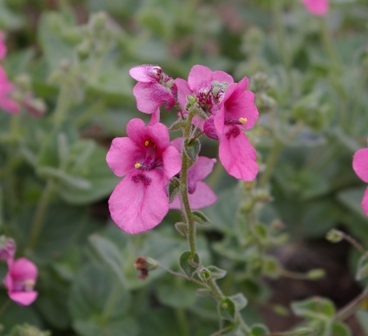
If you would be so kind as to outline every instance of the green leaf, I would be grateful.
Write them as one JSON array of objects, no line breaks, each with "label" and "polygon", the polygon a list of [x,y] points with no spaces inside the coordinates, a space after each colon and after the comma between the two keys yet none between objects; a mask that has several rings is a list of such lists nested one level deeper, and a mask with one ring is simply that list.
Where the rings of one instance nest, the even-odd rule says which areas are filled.
[{"label": "green leaf", "polygon": [[332,325],[332,334],[335,336],[351,336],[352,334],[350,328],[345,324],[341,322],[334,322]]},{"label": "green leaf", "polygon": [[228,320],[233,322],[235,321],[236,311],[236,306],[234,302],[229,298],[225,298],[218,303],[218,310],[220,318],[224,320]]},{"label": "green leaf", "polygon": [[188,231],[187,224],[183,222],[179,222],[175,223],[175,228],[183,237],[187,237]]},{"label": "green leaf", "polygon": [[173,202],[173,201],[180,191],[180,182],[178,178],[174,177],[170,180],[168,191],[169,191],[169,201],[170,203]]},{"label": "green leaf", "polygon": [[269,331],[267,327],[264,325],[260,324],[256,324],[251,327],[250,336],[264,336],[269,335]]},{"label": "green leaf", "polygon": [[227,272],[228,271],[218,268],[217,266],[211,265],[212,266],[208,266],[207,269],[210,273],[211,274],[211,278],[218,279],[224,278],[226,276]]},{"label": "green leaf", "polygon": [[230,297],[233,302],[235,303],[237,311],[239,311],[246,307],[248,301],[242,293],[238,293]]},{"label": "green leaf", "polygon": [[207,288],[197,288],[196,291],[196,295],[201,297],[205,297],[213,295],[212,294],[211,290]]},{"label": "green leaf", "polygon": [[138,325],[132,318],[128,317],[131,307],[131,297],[129,292],[125,290],[123,286],[115,281],[103,267],[90,264],[87,264],[79,273],[72,289],[69,302],[69,306],[73,320],[73,326],[82,336],[96,336],[103,335],[110,336],[131,335],[138,335]]},{"label": "green leaf", "polygon": [[173,279],[165,277],[162,281],[155,282],[155,286],[157,289],[157,297],[160,302],[164,304],[173,308],[188,308],[195,304],[198,298],[195,294],[196,287],[198,286],[184,279],[178,278]]},{"label": "green leaf", "polygon": [[189,159],[193,162],[195,162],[196,161],[201,147],[200,142],[197,138],[196,140],[185,139],[183,148],[185,153]]},{"label": "green leaf", "polygon": [[308,319],[313,320],[321,320],[323,321],[333,319],[335,315],[335,307],[332,301],[328,299],[316,297],[302,301],[292,303],[291,308],[295,315]]},{"label": "green leaf", "polygon": [[51,336],[51,333],[47,331],[44,332],[33,326],[26,324],[22,324],[24,325],[19,325],[14,327],[7,336]]},{"label": "green leaf", "polygon": [[211,222],[210,220],[203,212],[195,210],[195,211],[192,212],[193,217],[195,222],[201,225],[210,224],[211,224]]},{"label": "green leaf", "polygon": [[180,260],[179,262],[180,266],[182,269],[187,275],[187,276],[191,278],[192,277],[194,272],[196,272],[197,268],[196,264],[200,264],[198,263],[200,262],[198,254],[195,254],[194,257],[193,257],[191,252],[187,251],[180,256]]},{"label": "green leaf", "polygon": [[340,202],[351,210],[355,212],[357,214],[362,218],[366,219],[366,216],[362,209],[361,204],[364,192],[366,188],[364,187],[356,187],[358,188],[353,188],[347,189],[339,193],[337,197]]},{"label": "green leaf", "polygon": [[356,279],[357,280],[359,281],[365,279],[368,275],[368,257],[365,255],[364,255],[360,257],[357,268]]}]

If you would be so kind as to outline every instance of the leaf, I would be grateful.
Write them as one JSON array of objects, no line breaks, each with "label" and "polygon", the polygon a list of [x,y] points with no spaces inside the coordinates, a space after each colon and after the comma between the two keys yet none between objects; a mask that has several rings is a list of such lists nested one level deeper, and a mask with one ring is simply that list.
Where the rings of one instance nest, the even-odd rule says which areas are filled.
[{"label": "leaf", "polygon": [[132,318],[128,317],[131,306],[131,297],[129,292],[125,290],[123,286],[115,281],[103,267],[90,264],[86,264],[81,270],[77,277],[72,289],[69,301],[69,306],[73,321],[74,328],[83,336],[95,336],[104,335],[108,336],[133,335],[138,335],[138,325]]},{"label": "leaf", "polygon": [[180,260],[179,262],[180,266],[182,269],[187,275],[187,276],[191,278],[193,275],[193,274],[197,269],[196,265],[194,264],[199,264],[199,258],[198,254],[195,254],[194,257],[193,257],[191,252],[187,251],[180,256]]},{"label": "leaf", "polygon": [[346,189],[343,191],[338,193],[337,197],[340,202],[351,210],[355,212],[357,214],[362,218],[366,219],[366,216],[362,209],[361,204],[364,192],[366,188],[364,187],[359,187],[355,188]]},{"label": "leaf", "polygon": [[264,336],[269,335],[269,331],[265,325],[260,324],[256,324],[251,327],[250,336]]},{"label": "leaf", "polygon": [[228,320],[234,322],[235,320],[236,310],[236,306],[234,302],[230,298],[226,298],[224,299],[218,303],[218,308],[219,316],[224,320]]},{"label": "leaf", "polygon": [[200,141],[197,139],[194,140],[186,139],[185,138],[183,148],[186,155],[192,162],[195,162],[196,161],[201,148]]},{"label": "leaf", "polygon": [[193,217],[195,222],[201,225],[210,224],[211,224],[211,222],[210,220],[203,212],[195,210],[195,211],[192,212]]},{"label": "leaf", "polygon": [[352,334],[352,333],[349,327],[345,324],[341,322],[334,322],[332,325],[332,334],[335,336],[351,336]]},{"label": "leaf", "polygon": [[230,297],[233,302],[235,303],[237,311],[239,311],[246,307],[248,301],[242,293],[238,293]]},{"label": "leaf", "polygon": [[360,257],[357,268],[356,279],[358,281],[365,279],[368,275],[368,257],[365,255],[364,255]]},{"label": "leaf", "polygon": [[302,301],[292,303],[291,308],[295,315],[308,319],[313,320],[320,320],[324,321],[329,320],[334,318],[335,314],[335,307],[331,300],[323,298],[317,297],[316,297]]}]

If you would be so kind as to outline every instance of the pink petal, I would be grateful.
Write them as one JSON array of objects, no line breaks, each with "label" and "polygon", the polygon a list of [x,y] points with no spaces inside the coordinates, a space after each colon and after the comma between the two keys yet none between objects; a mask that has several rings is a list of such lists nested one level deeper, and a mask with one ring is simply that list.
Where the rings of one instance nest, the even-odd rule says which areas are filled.
[{"label": "pink petal", "polygon": [[362,148],[364,149],[360,149],[354,154],[353,161],[353,168],[355,172],[358,176],[361,179],[365,182],[368,183],[368,148]]},{"label": "pink petal", "polygon": [[204,179],[206,177],[212,172],[214,164],[216,163],[216,159],[212,159],[202,156],[200,156],[194,164],[189,168],[188,173],[188,178],[189,184],[195,184],[200,181]]},{"label": "pink petal", "polygon": [[143,232],[151,229],[159,224],[168,212],[169,206],[168,198],[164,188],[162,177],[157,171],[136,171],[127,175],[116,187],[109,199],[109,207],[112,219],[125,232],[132,234]]},{"label": "pink petal", "polygon": [[139,65],[141,66],[137,66],[130,69],[129,73],[131,77],[140,82],[146,83],[158,81],[159,78],[161,73],[161,69],[159,66],[147,65]]},{"label": "pink petal", "polygon": [[223,134],[220,139],[219,156],[221,162],[228,173],[238,179],[241,179],[245,181],[252,181],[255,179],[258,172],[258,166],[256,162],[256,152],[246,136],[238,126],[226,126]]},{"label": "pink petal", "polygon": [[212,74],[212,81],[217,81],[221,83],[228,83],[229,85],[234,83],[232,76],[223,71],[214,71]]},{"label": "pink petal", "polygon": [[[199,209],[213,205],[217,201],[217,197],[213,191],[205,182],[199,181],[197,184],[196,189],[194,193],[188,195],[190,206],[193,210]],[[170,205],[170,209],[181,209],[180,196],[178,195]]]},{"label": "pink petal", "polygon": [[368,217],[368,188],[367,188],[364,194],[362,201],[362,206],[363,210]]},{"label": "pink petal", "polygon": [[10,272],[13,279],[13,280],[20,279],[27,279],[36,280],[38,272],[37,268],[34,263],[25,258],[20,258],[13,262]]},{"label": "pink petal", "polygon": [[303,0],[303,3],[307,10],[311,13],[318,16],[322,16],[327,13],[327,12],[329,9],[329,1],[327,0]]},{"label": "pink petal", "polygon": [[178,96],[178,100],[182,108],[184,111],[187,104],[187,96],[192,94],[193,93],[189,86],[188,82],[183,79],[179,78],[176,78],[174,82],[177,87]]},{"label": "pink petal", "polygon": [[38,293],[34,291],[30,292],[9,292],[8,294],[10,298],[11,299],[17,303],[21,305],[27,306],[33,303],[36,299],[38,295]]},{"label": "pink petal", "polygon": [[137,153],[140,153],[140,147],[134,142],[130,139],[126,137],[121,137],[113,139],[111,146],[106,156],[106,160],[108,165],[115,175],[121,177],[125,175],[134,168],[134,166],[137,161]]},{"label": "pink petal", "polygon": [[189,74],[188,78],[188,82],[189,86],[192,90],[193,91],[198,92],[199,89],[205,87],[211,88],[211,82],[212,72],[208,67],[201,65],[197,65],[193,66]]},{"label": "pink petal", "polygon": [[164,174],[167,179],[171,178],[175,175],[180,172],[181,168],[182,161],[180,152],[173,146],[168,146],[162,154],[162,158],[163,164]]},{"label": "pink petal", "polygon": [[170,145],[170,141],[168,129],[165,125],[161,123],[157,123],[151,126],[146,126],[142,120],[138,118],[134,118],[129,121],[126,128],[128,137],[138,145],[144,147],[145,141],[150,140],[154,142],[160,151],[164,150]]},{"label": "pink petal", "polygon": [[156,112],[154,112],[151,116],[151,117],[150,121],[148,125],[151,126],[159,122],[160,120],[160,109],[157,109]]},{"label": "pink petal", "polygon": [[133,89],[133,93],[136,99],[137,103],[137,109],[144,113],[151,114],[157,111],[158,108],[164,103],[175,104],[175,100],[172,93],[166,88],[162,85],[156,82],[152,82],[148,83],[138,82]]}]

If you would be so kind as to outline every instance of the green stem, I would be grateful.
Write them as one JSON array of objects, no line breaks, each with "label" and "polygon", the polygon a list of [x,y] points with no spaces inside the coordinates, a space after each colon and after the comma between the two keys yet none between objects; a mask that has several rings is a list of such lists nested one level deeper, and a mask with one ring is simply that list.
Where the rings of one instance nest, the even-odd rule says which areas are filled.
[{"label": "green stem", "polygon": [[36,245],[38,240],[39,234],[41,230],[44,218],[54,187],[53,180],[48,180],[45,187],[43,191],[36,210],[32,224],[31,234],[26,248],[26,254],[30,253]]},{"label": "green stem", "polygon": [[9,305],[11,301],[12,300],[8,299],[7,300],[2,306],[0,309],[0,316],[3,314]]},{"label": "green stem", "polygon": [[[184,150],[183,149],[181,157],[182,158],[181,179],[181,191],[182,213],[185,221],[187,225],[188,231],[188,242],[190,250],[192,257],[194,257],[197,251],[196,246],[196,228],[189,202],[188,193],[188,171],[190,164],[189,159]],[[194,114],[190,112],[188,119],[187,127],[184,131],[184,139],[188,139],[190,136],[191,124]]]},{"label": "green stem", "polygon": [[178,309],[175,309],[176,318],[180,327],[181,332],[182,336],[190,336],[189,326],[188,325],[184,309],[180,308],[176,308]]},{"label": "green stem", "polygon": [[343,321],[345,320],[352,315],[360,308],[360,304],[368,297],[368,286],[367,286],[360,295],[359,295],[352,301],[338,311],[335,317],[336,320]]}]

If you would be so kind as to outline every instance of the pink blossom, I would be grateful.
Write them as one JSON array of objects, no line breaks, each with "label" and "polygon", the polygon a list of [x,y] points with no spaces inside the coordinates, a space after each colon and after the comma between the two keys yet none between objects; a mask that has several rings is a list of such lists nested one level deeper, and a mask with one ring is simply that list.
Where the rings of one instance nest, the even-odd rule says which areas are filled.
[{"label": "pink blossom", "polygon": [[329,1],[327,0],[302,0],[302,2],[306,9],[311,13],[317,16],[322,16],[326,14],[329,9]]},{"label": "pink blossom", "polygon": [[160,123],[146,127],[143,121],[137,118],[129,121],[127,125],[127,137],[115,138],[107,155],[106,159],[109,166],[116,176],[125,177],[115,188],[109,199],[109,207],[112,219],[124,231],[131,234],[143,232],[151,229],[160,223],[169,210],[169,201],[165,188],[172,177],[181,170],[181,161],[180,154],[176,148],[171,145],[167,127]]},{"label": "pink blossom", "polygon": [[[162,70],[159,66],[147,65],[142,65],[130,69],[129,74],[138,82],[132,90],[137,102],[137,109],[143,113],[152,114],[157,113],[160,106],[164,103],[166,103],[165,109],[170,110],[175,104],[175,99],[174,95],[176,92],[176,87],[174,84],[172,79],[162,72]],[[159,120],[156,114],[155,121]]]},{"label": "pink blossom", "polygon": [[12,259],[14,256],[16,250],[16,246],[14,240],[10,238],[8,238],[4,236],[0,236],[0,260],[5,260]]},{"label": "pink blossom", "polygon": [[0,109],[2,109],[12,114],[17,114],[20,112],[20,108],[18,103],[11,98],[11,93],[13,92],[14,88],[13,84],[8,80],[5,70],[0,66]]},{"label": "pink blossom", "polygon": [[[213,113],[217,102],[223,93],[223,89],[234,82],[233,78],[225,72],[221,71],[211,71],[208,67],[201,65],[194,65],[191,70],[188,77],[188,82],[180,78],[176,78],[175,82],[178,92],[178,99],[184,111],[187,103],[187,96],[193,94],[197,97],[199,106],[206,112]],[[216,87],[216,91],[212,90]]]},{"label": "pink blossom", "polygon": [[8,264],[9,270],[5,277],[4,284],[8,291],[8,295],[12,300],[21,305],[29,305],[33,303],[37,297],[38,293],[33,290],[37,277],[38,272],[36,266],[32,262],[25,258],[21,258],[15,261],[12,259],[8,259]]},{"label": "pink blossom", "polygon": [[[213,167],[216,162],[216,159],[211,159],[203,156],[199,156],[196,162],[189,168],[188,173],[188,196],[190,205],[192,209],[198,209],[202,208],[207,207],[213,204],[217,201],[217,197],[210,187],[205,183],[202,180],[208,176],[212,171]],[[180,209],[181,207],[179,195],[176,196],[174,200],[170,205],[170,209]],[[183,139],[178,138],[174,140],[173,139],[172,143],[180,152]]]},{"label": "pink blossom", "polygon": [[0,29],[0,60],[2,60],[5,56],[7,52],[7,50],[6,46],[4,42],[3,32]]},{"label": "pink blossom", "polygon": [[254,103],[254,94],[247,90],[248,84],[248,79],[244,78],[241,82],[232,84],[228,87],[222,100],[219,105],[219,110],[214,117],[214,125],[217,131],[220,143],[219,150],[219,158],[224,167],[229,174],[239,179],[246,181],[250,181],[254,180],[258,172],[258,167],[256,161],[256,152],[243,131],[253,127],[258,118],[258,111]]},{"label": "pink blossom", "polygon": [[[361,180],[367,183],[368,183],[368,148],[364,148],[359,150],[354,154],[353,161],[353,168],[355,172]],[[362,201],[362,207],[366,215],[368,216],[368,188],[367,188],[364,194]]]}]

